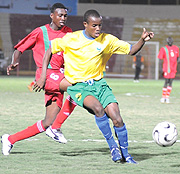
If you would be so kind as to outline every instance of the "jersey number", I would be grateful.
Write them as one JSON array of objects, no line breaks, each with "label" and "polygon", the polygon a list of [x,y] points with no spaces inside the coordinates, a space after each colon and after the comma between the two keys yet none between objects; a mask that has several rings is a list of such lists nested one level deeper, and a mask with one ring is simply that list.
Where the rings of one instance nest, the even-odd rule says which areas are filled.
[{"label": "jersey number", "polygon": [[50,76],[50,78],[52,78],[54,80],[58,80],[59,79],[59,75],[57,75],[54,73],[53,72]]}]

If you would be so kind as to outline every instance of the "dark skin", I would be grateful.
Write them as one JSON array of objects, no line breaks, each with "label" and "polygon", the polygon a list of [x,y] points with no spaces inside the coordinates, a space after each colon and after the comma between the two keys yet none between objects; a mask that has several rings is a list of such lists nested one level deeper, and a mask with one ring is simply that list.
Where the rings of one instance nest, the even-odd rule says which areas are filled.
[{"label": "dark skin", "polygon": [[[83,103],[85,108],[89,111],[90,110],[98,117],[102,117],[105,113],[110,117],[115,127],[122,127],[124,124],[122,118],[120,114],[120,111],[117,103],[112,103],[110,104],[104,109],[100,102],[93,96],[90,96],[90,95],[85,98]],[[100,35],[102,27],[102,18],[100,17],[94,17],[90,16],[87,22],[83,22],[83,24],[85,28],[85,32],[88,37],[92,38],[96,38]],[[41,78],[36,83],[34,87],[35,91],[40,91],[42,90],[45,83],[46,73],[47,66],[50,60],[51,56],[51,49],[49,48],[46,52],[44,58],[43,67],[43,71],[41,75]],[[142,47],[146,41],[150,40],[155,35],[151,32],[147,32],[145,28],[143,28],[143,31],[141,37],[137,43],[133,45],[131,50],[128,55],[133,55],[137,53]],[[71,85],[65,78],[64,79],[60,84],[60,90],[67,91],[67,87]]]},{"label": "dark skin", "polygon": [[[50,25],[51,28],[56,31],[61,30],[62,28],[65,24],[67,20],[67,10],[65,9],[58,8],[54,11],[55,12],[50,14],[50,19],[51,17],[52,21]],[[45,129],[49,127],[53,122],[60,110],[60,109],[56,103],[56,101],[51,101],[46,108],[46,114],[44,120],[43,119],[42,123]],[[12,57],[12,62],[7,68],[7,75],[10,75],[10,71],[14,70],[19,64],[20,60],[20,56],[23,54],[20,51],[16,50],[15,50]]]}]

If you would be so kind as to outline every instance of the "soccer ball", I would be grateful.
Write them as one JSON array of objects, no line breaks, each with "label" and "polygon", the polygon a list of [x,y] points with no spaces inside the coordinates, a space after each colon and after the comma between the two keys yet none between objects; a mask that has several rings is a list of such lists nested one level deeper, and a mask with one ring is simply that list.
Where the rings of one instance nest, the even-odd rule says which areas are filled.
[{"label": "soccer ball", "polygon": [[159,146],[166,147],[171,146],[176,142],[178,137],[178,133],[175,125],[172,123],[165,121],[163,122],[162,122],[156,125],[154,129],[153,128],[152,136],[154,140]]}]

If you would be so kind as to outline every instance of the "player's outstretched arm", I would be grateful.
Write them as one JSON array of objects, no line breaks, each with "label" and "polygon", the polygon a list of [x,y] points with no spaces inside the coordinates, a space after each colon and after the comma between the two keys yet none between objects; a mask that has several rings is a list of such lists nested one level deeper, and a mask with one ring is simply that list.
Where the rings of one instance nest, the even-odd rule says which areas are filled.
[{"label": "player's outstretched arm", "polygon": [[51,52],[51,48],[49,48],[45,53],[43,60],[42,71],[41,76],[36,82],[34,86],[33,90],[35,90],[35,92],[39,92],[43,89],[44,89],[45,84],[46,80],[46,74],[48,65],[51,59],[52,54]]},{"label": "player's outstretched arm", "polygon": [[140,51],[143,46],[144,45],[146,41],[148,41],[154,37],[154,33],[152,32],[147,32],[145,28],[143,28],[143,31],[141,37],[137,43],[133,45],[130,52],[129,51],[129,55],[134,55],[139,51]]},{"label": "player's outstretched arm", "polygon": [[14,70],[19,64],[20,60],[20,56],[23,54],[20,52],[21,51],[15,50],[12,56],[12,61],[10,65],[8,65],[7,70],[7,75],[10,75],[10,71]]}]

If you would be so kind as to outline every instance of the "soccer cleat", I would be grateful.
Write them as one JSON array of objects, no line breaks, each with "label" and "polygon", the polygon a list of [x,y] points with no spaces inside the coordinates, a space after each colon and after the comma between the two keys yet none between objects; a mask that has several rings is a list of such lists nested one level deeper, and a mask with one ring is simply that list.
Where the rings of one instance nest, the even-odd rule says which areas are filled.
[{"label": "soccer cleat", "polygon": [[161,103],[165,103],[166,102],[166,98],[161,98],[160,101]]},{"label": "soccer cleat", "polygon": [[67,142],[67,141],[64,136],[60,129],[59,130],[55,129],[52,129],[50,125],[46,130],[46,135],[50,137],[54,140],[60,143],[66,144]]},{"label": "soccer cleat", "polygon": [[128,155],[125,159],[125,162],[133,164],[137,164],[138,163],[134,160],[133,159],[129,154]]},{"label": "soccer cleat", "polygon": [[119,148],[114,146],[113,148],[112,146],[111,153],[111,157],[114,162],[121,162],[122,157],[120,153]]},{"label": "soccer cleat", "polygon": [[10,134],[5,134],[1,137],[2,149],[2,154],[7,156],[7,154],[8,156],[13,146],[9,141],[8,139],[9,135]]},{"label": "soccer cleat", "polygon": [[29,85],[27,86],[30,92],[32,92],[32,87],[33,86]]},{"label": "soccer cleat", "polygon": [[170,103],[169,98],[166,98],[166,103]]}]

